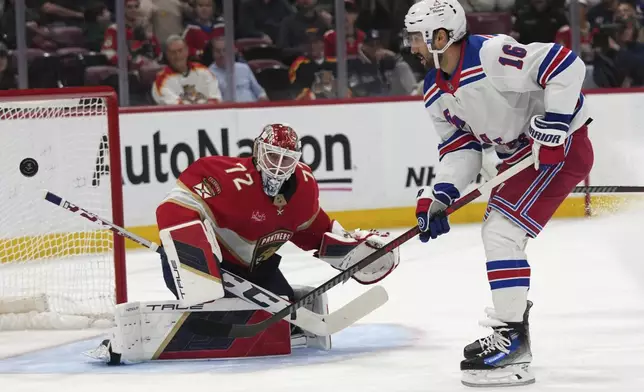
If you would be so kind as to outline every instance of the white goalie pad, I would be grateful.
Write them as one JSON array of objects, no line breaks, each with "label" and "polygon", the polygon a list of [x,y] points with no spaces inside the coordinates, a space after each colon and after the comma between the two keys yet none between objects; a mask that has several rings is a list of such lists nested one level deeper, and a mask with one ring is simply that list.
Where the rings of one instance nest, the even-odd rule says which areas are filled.
[{"label": "white goalie pad", "polygon": [[[160,360],[232,358],[290,354],[292,348],[305,347],[326,350],[331,349],[331,337],[317,335],[284,322],[271,326],[262,333],[250,338],[242,338],[246,342],[240,345],[232,344],[233,338],[216,338],[200,335],[191,328],[191,319],[204,318],[211,320],[226,320],[231,323],[248,321],[248,311],[253,312],[252,320],[259,321],[257,312],[264,313],[262,307],[239,298],[223,298],[212,302],[185,307],[177,301],[133,302],[117,305],[115,316],[116,327],[111,330],[110,336],[95,349],[85,352],[86,356],[114,365]],[[321,295],[315,299],[313,304],[306,305],[307,310],[322,315],[328,314],[328,305],[326,295]],[[313,289],[309,287],[295,287],[295,292],[301,297]],[[221,344],[227,340],[229,344]]]},{"label": "white goalie pad", "polygon": [[222,277],[219,265],[223,257],[211,224],[207,221],[203,222],[196,220],[161,230],[159,235],[170,266],[180,302],[184,307],[203,303],[224,297],[224,288],[222,282]]},{"label": "white goalie pad", "polygon": [[[321,246],[317,256],[322,260],[328,263],[335,268],[341,270],[345,270],[357,263],[378,249],[387,244],[387,237],[371,231],[361,230],[357,230],[353,232],[348,232],[336,221],[334,221],[332,231],[324,234]],[[379,282],[396,268],[400,261],[399,249],[397,248],[375,261],[366,267],[354,274],[353,278],[361,284],[373,284]]]},{"label": "white goalie pad", "polygon": [[[254,310],[259,310],[259,307],[238,298],[223,298],[212,302],[190,306],[182,306],[179,301],[133,302],[117,305],[115,316],[116,327],[112,329],[110,339],[110,351],[119,355],[122,363],[134,363],[162,359],[162,355],[168,344],[181,328],[185,328],[184,324],[191,313],[198,312],[224,312]],[[100,348],[84,354],[96,359],[109,360],[107,350]],[[199,358],[196,355],[193,359]]]},{"label": "white goalie pad", "polygon": [[[331,343],[331,335],[321,336],[302,330],[302,334],[293,333],[292,340],[295,347],[300,345],[323,350],[330,350],[332,346]],[[319,315],[329,315],[328,305],[328,301],[326,293],[323,294],[314,298],[314,302],[305,305],[305,308]],[[313,290],[315,288],[308,286],[293,286],[296,301],[298,300]],[[300,344],[300,336],[304,338]]]}]

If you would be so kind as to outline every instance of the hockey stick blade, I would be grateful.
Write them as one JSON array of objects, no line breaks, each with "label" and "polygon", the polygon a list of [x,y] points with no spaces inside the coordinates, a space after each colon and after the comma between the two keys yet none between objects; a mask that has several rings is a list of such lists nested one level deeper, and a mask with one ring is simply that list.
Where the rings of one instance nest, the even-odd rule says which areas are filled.
[{"label": "hockey stick blade", "polygon": [[[289,318],[289,322],[317,335],[326,336],[345,328],[384,304],[388,298],[384,287],[379,290],[370,290],[356,298],[342,308],[323,317],[305,308],[301,309],[296,313],[294,318]],[[91,212],[80,207],[51,192],[45,190],[42,195],[45,200],[95,223],[159,254],[163,251],[159,245],[135,234]],[[221,270],[228,290],[239,297],[257,305],[266,304],[252,297],[247,299],[249,292],[263,295],[269,298],[276,296],[267,290],[253,284],[225,270]],[[201,334],[219,336],[207,330],[208,327],[217,327],[204,324],[195,326],[195,328],[200,328]],[[250,286],[249,290],[239,289],[238,284],[245,284]]]},{"label": "hockey stick blade", "polygon": [[[321,315],[323,323],[306,322],[313,328],[303,328],[317,335],[322,336],[326,336],[334,334],[348,327],[378,308],[388,301],[388,295],[386,290],[381,286],[374,286],[367,291],[337,310],[326,315]],[[200,335],[216,337],[228,336],[231,329],[231,324],[203,319],[191,319],[189,325],[192,331]],[[300,313],[301,309],[296,309],[297,315],[295,320],[300,320],[304,317],[309,317],[309,312]],[[319,316],[315,313],[312,314]]]},{"label": "hockey stick blade", "polygon": [[[399,247],[420,233],[418,226],[414,226],[395,239],[329,280],[286,308],[276,313],[271,317],[258,323],[245,325],[237,324],[226,325],[220,324],[212,324],[213,329],[217,332],[218,336],[224,335],[230,337],[241,338],[254,336],[280,320],[292,314],[299,308],[313,302],[314,299],[337,285],[346,281],[356,273],[391,251]],[[521,161],[462,197],[446,209],[444,213],[449,215],[476,199],[483,194],[490,191],[518,173],[534,164],[534,160],[530,154]]]},{"label": "hockey stick blade", "polygon": [[575,187],[572,193],[644,193],[644,186],[579,186]]}]

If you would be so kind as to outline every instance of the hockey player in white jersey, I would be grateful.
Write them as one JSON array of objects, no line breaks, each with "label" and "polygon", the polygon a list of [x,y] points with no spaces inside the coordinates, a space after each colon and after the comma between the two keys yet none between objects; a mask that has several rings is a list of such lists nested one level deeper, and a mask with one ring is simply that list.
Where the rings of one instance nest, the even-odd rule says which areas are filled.
[{"label": "hockey player in white jersey", "polygon": [[426,65],[434,65],[425,78],[424,89],[425,106],[442,141],[439,147],[439,162],[434,185],[418,191],[416,213],[423,243],[449,231],[448,218],[440,212],[455,201],[476,177],[482,166],[481,144],[493,145],[502,163],[500,170],[504,170],[532,153],[535,164],[499,186],[491,194],[482,230],[488,276],[494,308],[485,309],[489,317],[482,324],[493,328],[493,333],[466,346],[461,364],[462,382],[469,386],[519,385],[532,383],[535,379],[530,369],[532,357],[528,327],[530,268],[525,250],[528,239],[537,236],[572,189],[588,175],[593,163],[593,150],[587,134],[587,126],[590,122],[581,88],[585,73],[584,63],[571,50],[554,43],[535,43],[523,45],[506,35],[486,36],[468,34],[464,10],[457,0],[424,0],[412,5],[405,19],[407,41],[413,53],[421,58]]}]

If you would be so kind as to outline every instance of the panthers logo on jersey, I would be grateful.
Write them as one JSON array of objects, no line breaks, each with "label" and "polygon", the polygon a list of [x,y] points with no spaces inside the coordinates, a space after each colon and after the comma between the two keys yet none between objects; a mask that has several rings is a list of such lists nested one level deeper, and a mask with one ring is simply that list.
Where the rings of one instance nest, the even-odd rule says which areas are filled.
[{"label": "panthers logo on jersey", "polygon": [[293,232],[286,230],[278,230],[262,237],[257,242],[253,254],[250,269],[252,270],[259,264],[267,260],[271,257],[293,236]]}]

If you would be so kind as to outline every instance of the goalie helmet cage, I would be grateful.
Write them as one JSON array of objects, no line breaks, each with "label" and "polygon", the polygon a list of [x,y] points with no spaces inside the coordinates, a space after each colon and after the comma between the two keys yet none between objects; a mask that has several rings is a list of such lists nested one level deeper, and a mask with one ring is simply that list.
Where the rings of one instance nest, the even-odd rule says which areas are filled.
[{"label": "goalie helmet cage", "polygon": [[31,329],[76,329],[111,326],[115,304],[127,302],[127,293],[124,238],[108,230],[98,229],[95,224],[51,205],[43,199],[43,189],[58,192],[111,218],[115,224],[123,226],[123,205],[119,131],[119,112],[117,96],[113,89],[106,87],[80,87],[74,88],[18,90],[0,92],[0,144],[4,152],[0,155],[0,330]]}]

